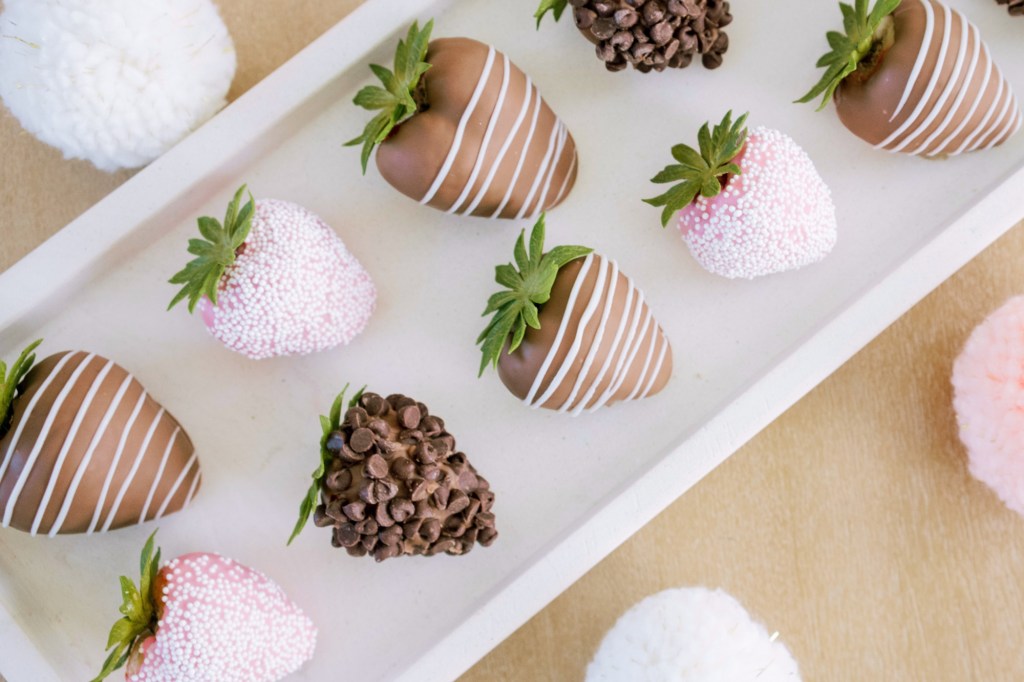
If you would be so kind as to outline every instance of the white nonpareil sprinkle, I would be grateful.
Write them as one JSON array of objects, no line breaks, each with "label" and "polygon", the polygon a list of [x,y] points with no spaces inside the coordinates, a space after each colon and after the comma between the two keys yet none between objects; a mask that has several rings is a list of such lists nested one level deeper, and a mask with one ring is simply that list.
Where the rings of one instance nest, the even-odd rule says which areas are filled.
[{"label": "white nonpareil sprinkle", "polygon": [[797,664],[784,644],[752,618],[739,602],[723,591],[697,587],[666,590],[646,598],[621,616],[604,638],[586,672],[586,682],[797,682],[801,679]]},{"label": "white nonpareil sprinkle", "polygon": [[364,329],[375,307],[376,291],[370,276],[333,231],[313,213],[293,203],[276,200],[258,200],[250,233],[234,264],[227,269],[219,290],[217,308],[204,299],[200,305],[203,318],[213,335],[231,349],[256,359],[282,355],[308,354],[348,343]]},{"label": "white nonpareil sprinkle", "polygon": [[0,18],[0,97],[25,129],[44,142],[61,150],[66,158],[86,159],[105,171],[142,166],[156,158],[221,109],[235,72],[236,56],[230,36],[211,0],[5,0]]},{"label": "white nonpareil sprinkle", "polygon": [[312,622],[287,596],[279,586],[264,575],[229,559],[213,554],[195,553],[172,560],[164,569],[167,579],[164,616],[159,623],[155,642],[146,651],[143,664],[138,673],[127,678],[134,682],[274,682],[297,670],[314,654],[317,632]]},{"label": "white nonpareil sprinkle", "polygon": [[710,198],[700,197],[679,213],[679,227],[693,256],[709,271],[730,278],[753,278],[803,267],[821,260],[831,251],[837,241],[837,224],[835,207],[829,190],[807,154],[787,135],[773,129],[757,128],[751,131],[743,150],[736,160],[742,171],[742,175],[734,176],[718,196]]}]

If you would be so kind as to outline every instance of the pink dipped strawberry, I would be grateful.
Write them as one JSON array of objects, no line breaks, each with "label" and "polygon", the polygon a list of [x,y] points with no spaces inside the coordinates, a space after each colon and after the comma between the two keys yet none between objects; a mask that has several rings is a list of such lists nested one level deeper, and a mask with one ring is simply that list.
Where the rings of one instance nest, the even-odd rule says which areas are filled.
[{"label": "pink dipped strawberry", "polygon": [[745,126],[746,114],[733,123],[731,111],[712,132],[706,122],[699,132],[699,151],[681,143],[671,149],[677,163],[667,167],[651,180],[656,183],[677,183],[665,193],[644,202],[663,209],[662,222],[664,227],[677,212],[682,238],[697,261],[710,272],[730,278],[752,278],[800,268],[823,259],[832,250],[837,238],[836,211],[828,188],[806,153],[788,136],[776,130],[761,127],[748,132]]},{"label": "pink dipped strawberry", "polygon": [[314,654],[317,632],[312,622],[278,585],[263,574],[217,554],[189,553],[160,567],[160,549],[154,550],[154,535],[149,536],[141,556],[141,577],[138,587],[127,576],[120,579],[124,603],[119,609],[124,616],[113,625],[106,648],[112,649],[95,681],[99,682],[126,664],[126,679],[135,682],[274,682],[296,671]]},{"label": "pink dipped strawberry", "polygon": [[188,298],[189,313],[198,308],[209,331],[228,347],[253,359],[312,353],[348,343],[364,329],[375,307],[376,291],[370,276],[331,228],[313,213],[293,203],[277,200],[253,200],[251,193],[246,205],[240,205],[246,187],[239,188],[228,208],[223,224],[211,217],[198,218],[201,239],[190,239],[188,251],[196,257],[169,281],[182,287],[167,309]]}]

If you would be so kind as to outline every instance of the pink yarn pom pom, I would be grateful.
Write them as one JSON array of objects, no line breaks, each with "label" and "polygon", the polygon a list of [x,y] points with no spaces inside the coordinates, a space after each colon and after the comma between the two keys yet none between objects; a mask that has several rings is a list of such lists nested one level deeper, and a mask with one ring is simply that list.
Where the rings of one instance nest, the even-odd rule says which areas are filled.
[{"label": "pink yarn pom pom", "polygon": [[974,330],[954,365],[952,380],[954,391],[954,407],[959,421],[959,435],[968,452],[970,474],[991,488],[1010,509],[1024,516],[1024,295],[1011,299]]}]

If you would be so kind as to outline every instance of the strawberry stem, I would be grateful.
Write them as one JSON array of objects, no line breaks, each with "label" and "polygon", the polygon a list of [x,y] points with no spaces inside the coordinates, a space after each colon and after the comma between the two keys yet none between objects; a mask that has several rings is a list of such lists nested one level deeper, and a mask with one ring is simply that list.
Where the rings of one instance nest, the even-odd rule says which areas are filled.
[{"label": "strawberry stem", "polygon": [[24,349],[9,370],[5,362],[0,361],[0,438],[7,434],[13,417],[13,403],[20,384],[33,365],[36,357],[33,351],[42,343],[42,338],[34,342]]}]

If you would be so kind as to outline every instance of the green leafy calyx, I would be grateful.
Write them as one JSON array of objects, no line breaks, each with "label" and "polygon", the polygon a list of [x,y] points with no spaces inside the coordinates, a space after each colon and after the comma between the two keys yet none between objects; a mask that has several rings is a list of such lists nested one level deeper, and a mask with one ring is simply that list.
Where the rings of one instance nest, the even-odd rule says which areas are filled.
[{"label": "green leafy calyx", "polygon": [[160,565],[160,548],[154,549],[155,530],[145,544],[140,557],[140,580],[138,586],[126,576],[121,576],[120,580],[123,603],[119,609],[123,617],[115,622],[110,632],[106,649],[111,650],[100,672],[91,682],[100,682],[127,662],[136,642],[140,639],[155,633],[157,625],[157,617],[152,596],[152,588],[156,580]]},{"label": "green leafy calyx", "polygon": [[796,102],[807,103],[821,97],[819,111],[825,108],[842,81],[857,70],[865,60],[876,54],[878,48],[893,39],[891,15],[900,5],[901,0],[877,0],[869,12],[869,0],[855,0],[855,5],[840,3],[843,16],[845,34],[837,31],[827,32],[827,39],[831,50],[819,59],[815,66],[826,69],[821,79],[809,92]]},{"label": "green leafy calyx", "polygon": [[537,27],[539,28],[543,18],[549,11],[553,13],[555,21],[559,21],[567,6],[569,0],[542,0],[534,16],[537,21]]},{"label": "green leafy calyx", "polygon": [[42,339],[38,339],[23,350],[13,365],[9,369],[5,362],[0,361],[0,437],[5,436],[13,415],[13,403],[18,387],[35,362],[35,349],[42,343]]},{"label": "green leafy calyx", "polygon": [[430,20],[421,30],[417,22],[411,26],[405,39],[399,41],[396,51],[393,71],[379,65],[371,64],[370,68],[381,81],[384,87],[372,85],[362,88],[353,99],[355,104],[368,110],[379,111],[369,122],[360,136],[347,142],[346,146],[362,145],[361,164],[365,175],[369,158],[375,146],[383,142],[395,127],[418,113],[420,104],[415,97],[422,75],[432,66],[425,61],[434,21]]},{"label": "green leafy calyx", "polygon": [[[331,454],[327,449],[327,442],[332,433],[341,429],[342,409],[345,404],[345,395],[349,388],[347,383],[333,403],[328,416],[320,416],[322,435],[320,443],[320,457],[318,465],[312,475],[312,484],[300,504],[298,520],[288,541],[288,546],[301,533],[313,511],[319,504],[321,486],[328,466],[332,458]],[[364,385],[351,399],[347,404],[348,408],[355,407],[366,389]]]},{"label": "green leafy calyx", "polygon": [[525,229],[521,233],[514,247],[514,263],[497,266],[495,281],[504,288],[490,297],[482,316],[494,315],[475,343],[481,346],[482,356],[479,375],[490,365],[496,366],[502,351],[507,345],[509,354],[513,353],[522,343],[527,327],[540,330],[539,307],[550,299],[552,287],[561,268],[570,262],[591,253],[592,249],[581,246],[558,246],[544,253],[545,217],[543,213],[531,232],[528,252],[525,242]]},{"label": "green leafy calyx", "polygon": [[699,152],[684,144],[673,146],[671,152],[677,163],[666,167],[651,180],[655,183],[677,183],[666,192],[656,197],[642,201],[656,207],[664,207],[661,218],[663,226],[667,225],[674,214],[688,205],[699,195],[709,198],[718,195],[722,189],[721,177],[741,174],[741,168],[732,160],[739,154],[746,142],[748,135],[745,125],[747,113],[734,122],[730,110],[721,122],[711,131],[707,122],[702,126],[698,134]]},{"label": "green leafy calyx", "polygon": [[168,281],[182,287],[169,304],[168,311],[187,297],[189,313],[193,312],[199,301],[205,296],[216,306],[218,286],[226,268],[234,263],[237,250],[242,246],[250,231],[255,210],[254,200],[250,192],[248,202],[240,208],[240,202],[248,187],[244,185],[237,191],[228,207],[223,224],[215,218],[206,216],[197,219],[202,239],[190,239],[187,251],[196,257]]}]

